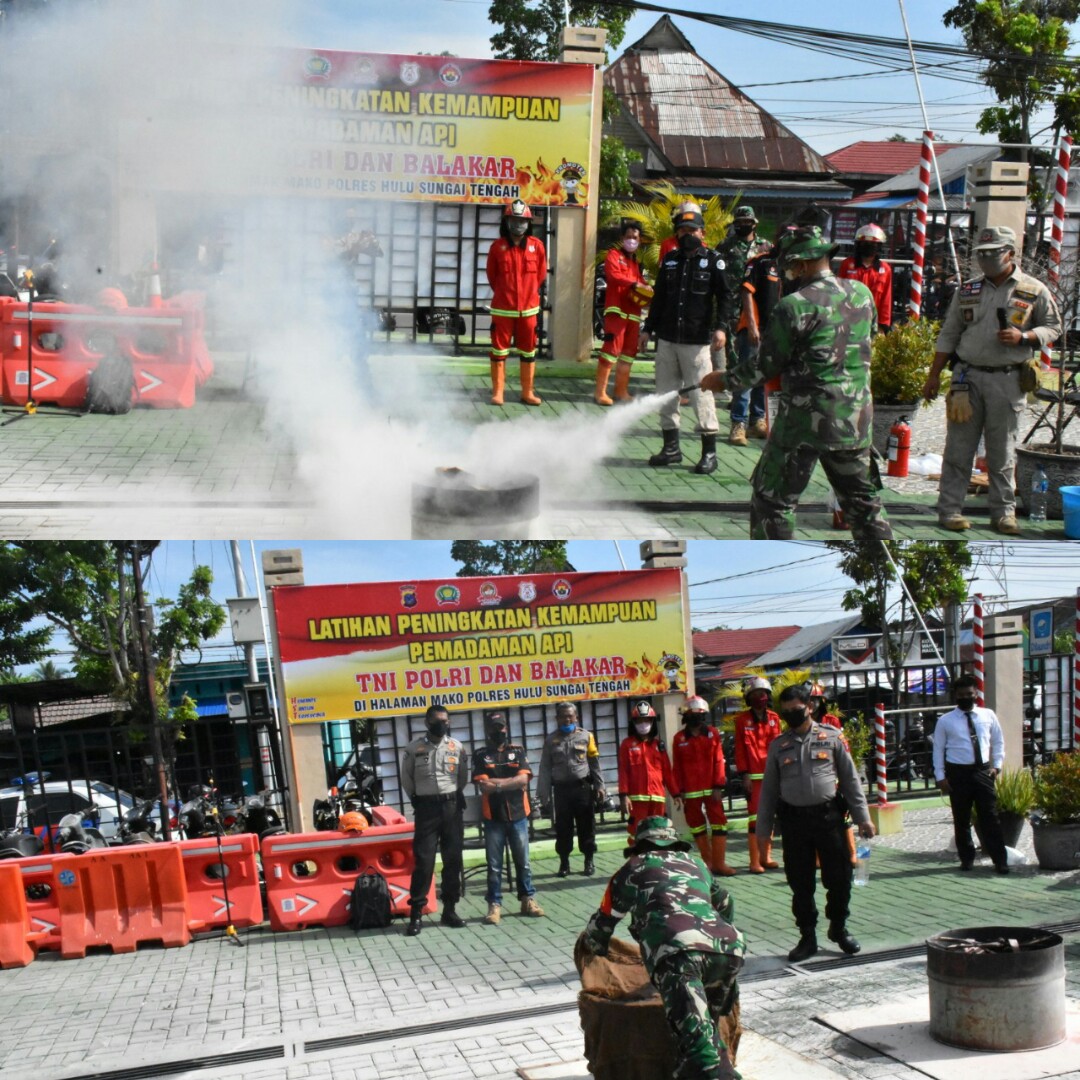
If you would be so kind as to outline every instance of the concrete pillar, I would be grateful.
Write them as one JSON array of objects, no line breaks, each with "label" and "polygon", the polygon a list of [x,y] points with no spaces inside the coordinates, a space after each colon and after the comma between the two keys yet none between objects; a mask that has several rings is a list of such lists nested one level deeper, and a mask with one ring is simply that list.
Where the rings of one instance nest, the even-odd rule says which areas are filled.
[{"label": "concrete pillar", "polygon": [[972,238],[976,238],[982,229],[989,226],[1006,226],[1013,229],[1017,237],[1017,259],[1021,258],[1026,221],[1029,168],[1027,163],[996,161],[970,167],[968,178],[968,186],[973,214]]},{"label": "concrete pillar", "polygon": [[1018,616],[995,616],[987,619],[984,638],[985,674],[985,706],[994,711],[1002,728],[1005,746],[1005,766],[1014,770],[1023,766],[1023,619]]},{"label": "concrete pillar", "polygon": [[592,350],[593,259],[596,247],[599,216],[599,173],[603,90],[602,69],[605,59],[606,30],[600,28],[565,26],[561,38],[560,62],[589,63],[595,67],[592,101],[592,125],[586,178],[589,189],[588,205],[583,209],[564,207],[554,209],[555,248],[549,285],[552,308],[549,329],[552,357],[559,360],[588,361]]}]

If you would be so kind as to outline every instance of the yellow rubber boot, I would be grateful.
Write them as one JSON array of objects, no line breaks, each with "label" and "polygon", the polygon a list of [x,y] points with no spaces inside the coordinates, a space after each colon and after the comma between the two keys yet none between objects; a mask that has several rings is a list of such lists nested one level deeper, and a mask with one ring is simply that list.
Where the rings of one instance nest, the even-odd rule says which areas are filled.
[{"label": "yellow rubber boot", "polygon": [[767,839],[761,847],[761,864],[766,869],[775,869],[779,868],[779,863],[772,859],[772,839]]},{"label": "yellow rubber boot", "polygon": [[522,403],[532,406],[538,406],[542,404],[542,399],[535,395],[533,391],[534,383],[535,365],[533,361],[523,361],[520,364],[521,395],[520,399]]},{"label": "yellow rubber boot", "polygon": [[490,364],[490,374],[492,386],[492,391],[490,403],[494,405],[504,405],[505,375],[505,362],[492,360]]},{"label": "yellow rubber boot", "polygon": [[748,833],[748,844],[750,860],[749,873],[760,874],[764,873],[764,868],[761,863],[757,836],[753,833]]},{"label": "yellow rubber boot", "polygon": [[617,402],[629,402],[633,400],[628,387],[632,366],[631,362],[619,359],[616,366],[614,395]]},{"label": "yellow rubber boot", "polygon": [[726,864],[726,851],[727,835],[719,832],[711,837],[712,857],[710,865],[713,874],[726,877],[736,875],[736,870]]},{"label": "yellow rubber boot", "polygon": [[612,400],[607,394],[607,388],[612,365],[611,361],[601,358],[597,365],[594,400],[599,406],[609,406],[613,404]]}]

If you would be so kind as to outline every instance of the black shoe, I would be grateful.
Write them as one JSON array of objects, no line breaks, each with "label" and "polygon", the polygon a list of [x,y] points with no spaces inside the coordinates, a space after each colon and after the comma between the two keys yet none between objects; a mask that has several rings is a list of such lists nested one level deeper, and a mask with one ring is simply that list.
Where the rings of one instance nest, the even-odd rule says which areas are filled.
[{"label": "black shoe", "polygon": [[677,463],[683,459],[679,445],[679,429],[671,430],[664,429],[662,433],[663,437],[663,448],[657,453],[651,456],[649,460],[650,466],[659,467]]},{"label": "black shoe", "polygon": [[569,876],[570,870],[569,859],[566,857],[561,857],[559,867],[557,873],[560,878],[565,878]]},{"label": "black shoe", "polygon": [[421,921],[422,913],[420,909],[413,909],[410,918],[408,925],[405,932],[406,936],[418,936],[421,931]]},{"label": "black shoe", "polygon": [[585,876],[593,876],[595,873],[595,869],[594,860],[592,856],[585,857],[583,872]]},{"label": "black shoe", "polygon": [[861,944],[843,927],[835,929],[830,928],[828,935],[829,939],[837,944],[846,955],[855,955],[861,951]]},{"label": "black shoe", "polygon": [[803,932],[797,945],[788,955],[788,960],[793,963],[799,963],[810,958],[818,952],[818,947],[815,932]]},{"label": "black shoe", "polygon": [[1007,864],[1003,864],[997,865],[996,863],[995,868],[995,872],[1000,875],[1007,875],[1010,873],[1010,869]]},{"label": "black shoe", "polygon": [[973,866],[973,860],[964,860],[960,862],[960,870],[966,872],[972,871]]},{"label": "black shoe", "polygon": [[441,925],[447,926],[454,929],[463,928],[465,924],[464,920],[456,914],[454,903],[444,903],[444,908],[440,920]]},{"label": "black shoe", "polygon": [[718,464],[715,451],[716,447],[716,435],[702,435],[702,454],[700,460],[694,467],[692,471],[697,474],[707,475],[716,471]]}]

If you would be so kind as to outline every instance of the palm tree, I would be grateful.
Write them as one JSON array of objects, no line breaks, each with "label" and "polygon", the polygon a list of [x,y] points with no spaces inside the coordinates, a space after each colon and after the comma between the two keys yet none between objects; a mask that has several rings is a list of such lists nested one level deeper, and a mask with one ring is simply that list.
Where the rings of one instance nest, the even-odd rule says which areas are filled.
[{"label": "palm tree", "polygon": [[51,659],[47,659],[40,662],[32,671],[32,677],[37,681],[50,681],[62,679],[68,676],[68,670],[58,667]]}]

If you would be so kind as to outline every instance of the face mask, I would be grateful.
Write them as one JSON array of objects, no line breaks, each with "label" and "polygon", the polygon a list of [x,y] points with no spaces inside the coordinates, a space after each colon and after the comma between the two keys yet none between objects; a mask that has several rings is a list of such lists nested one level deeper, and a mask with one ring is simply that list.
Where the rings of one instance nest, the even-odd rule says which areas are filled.
[{"label": "face mask", "polygon": [[647,737],[650,733],[652,729],[652,723],[637,723],[635,726],[635,730],[638,735],[643,738]]},{"label": "face mask", "polygon": [[524,220],[516,219],[509,222],[509,231],[512,236],[519,237],[524,235],[528,228],[528,222]]},{"label": "face mask", "polygon": [[963,711],[969,711],[973,710],[975,703],[974,698],[971,697],[957,698],[957,706]]},{"label": "face mask", "polygon": [[1009,266],[1009,256],[1005,253],[996,254],[990,253],[981,253],[977,255],[978,266],[984,275],[991,278],[996,277],[1005,272]]},{"label": "face mask", "polygon": [[693,233],[681,235],[678,239],[678,245],[681,250],[689,252],[697,249],[701,244],[700,239]]},{"label": "face mask", "polygon": [[508,737],[505,729],[493,729],[489,735],[494,746],[501,746],[505,744]]},{"label": "face mask", "polygon": [[685,726],[689,729],[695,730],[704,726],[705,727],[706,719],[693,714],[688,714],[684,719]]},{"label": "face mask", "polygon": [[572,721],[568,722],[560,723],[559,727],[559,731],[565,735],[573,733],[577,728],[576,721]]},{"label": "face mask", "polygon": [[435,738],[440,739],[448,733],[449,727],[449,723],[444,720],[433,720],[428,723],[427,727],[430,734]]},{"label": "face mask", "polygon": [[623,240],[622,244],[623,250],[629,253],[633,253],[638,249],[639,243],[639,239],[627,237]]},{"label": "face mask", "polygon": [[805,722],[807,715],[804,709],[786,710],[781,713],[782,717],[786,725],[790,728],[798,728]]},{"label": "face mask", "polygon": [[746,237],[752,234],[754,230],[754,225],[737,225],[733,227],[735,235],[742,237]]}]

